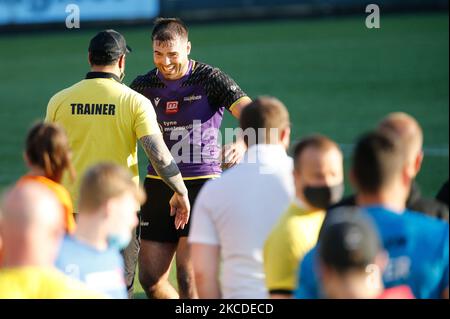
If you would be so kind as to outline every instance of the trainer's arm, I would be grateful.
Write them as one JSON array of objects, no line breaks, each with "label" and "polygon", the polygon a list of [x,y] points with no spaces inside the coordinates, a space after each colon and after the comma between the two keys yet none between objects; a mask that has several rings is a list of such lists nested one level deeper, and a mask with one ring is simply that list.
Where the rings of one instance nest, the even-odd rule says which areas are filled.
[{"label": "trainer's arm", "polygon": [[144,150],[154,169],[166,184],[175,192],[183,196],[187,194],[187,190],[178,167],[166,145],[161,134],[155,134],[151,135],[147,135],[140,138],[141,143]]}]

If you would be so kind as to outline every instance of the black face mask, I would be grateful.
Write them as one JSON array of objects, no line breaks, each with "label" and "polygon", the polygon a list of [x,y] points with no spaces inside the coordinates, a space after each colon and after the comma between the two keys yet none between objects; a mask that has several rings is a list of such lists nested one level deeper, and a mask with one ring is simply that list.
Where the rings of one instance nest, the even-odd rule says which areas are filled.
[{"label": "black face mask", "polygon": [[303,191],[305,197],[308,202],[313,206],[321,209],[325,209],[341,200],[344,192],[344,184],[342,183],[332,186],[324,186],[320,187],[306,186]]}]

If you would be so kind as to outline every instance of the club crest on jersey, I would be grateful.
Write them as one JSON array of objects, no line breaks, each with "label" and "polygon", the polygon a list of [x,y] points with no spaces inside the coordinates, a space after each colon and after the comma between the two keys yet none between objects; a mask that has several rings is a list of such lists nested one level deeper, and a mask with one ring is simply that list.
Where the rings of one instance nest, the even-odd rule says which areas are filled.
[{"label": "club crest on jersey", "polygon": [[166,114],[172,114],[177,113],[179,108],[178,107],[178,101],[170,101],[166,103]]},{"label": "club crest on jersey", "polygon": [[160,101],[160,98],[158,97],[157,96],[154,100],[155,106],[157,107]]}]

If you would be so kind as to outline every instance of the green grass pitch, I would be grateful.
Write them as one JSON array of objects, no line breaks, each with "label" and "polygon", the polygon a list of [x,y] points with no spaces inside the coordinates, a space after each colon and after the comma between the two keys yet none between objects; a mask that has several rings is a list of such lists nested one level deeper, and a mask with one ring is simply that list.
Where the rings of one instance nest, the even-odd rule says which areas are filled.
[{"label": "green grass pitch", "polygon": [[[341,18],[309,19],[204,25],[195,25],[190,28],[190,37],[193,45],[191,57],[218,67],[232,76],[251,97],[263,94],[276,96],[286,103],[291,113],[293,141],[313,132],[320,132],[345,145],[352,144],[360,133],[372,128],[387,112],[404,111],[416,117],[424,129],[426,154],[422,171],[418,177],[422,190],[427,196],[433,196],[449,174],[448,162],[449,64],[448,15],[444,13],[396,15],[381,15],[381,29],[366,29],[365,15]],[[98,30],[85,29],[49,33],[41,33],[0,36],[1,72],[0,144],[2,148],[0,160],[0,189],[11,184],[26,171],[22,158],[22,151],[25,134],[34,120],[44,118],[47,101],[55,92],[80,80],[88,70],[87,57],[88,41]],[[128,56],[125,82],[130,83],[136,75],[146,72],[153,67],[151,54],[150,29],[145,27],[131,28],[115,28],[124,34],[134,52]],[[238,123],[227,114],[222,127],[234,127]],[[141,173],[145,171],[144,153],[140,151]],[[137,286],[138,296],[142,296],[142,290]],[[347,183],[347,192],[352,191]]]}]

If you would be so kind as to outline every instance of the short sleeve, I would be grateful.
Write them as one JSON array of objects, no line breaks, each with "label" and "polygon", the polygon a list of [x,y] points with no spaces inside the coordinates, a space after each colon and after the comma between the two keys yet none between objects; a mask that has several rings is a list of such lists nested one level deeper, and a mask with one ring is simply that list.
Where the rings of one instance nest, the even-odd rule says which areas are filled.
[{"label": "short sleeve", "polygon": [[149,135],[157,134],[161,134],[157,120],[156,114],[150,100],[139,94],[136,98],[135,112],[134,117],[134,129],[136,133],[137,138],[139,139],[144,136]]},{"label": "short sleeve", "polygon": [[56,101],[56,96],[53,96],[49,101],[47,106],[45,119],[43,120],[47,123],[50,123],[55,122],[55,112],[57,104]]},{"label": "short sleeve", "polygon": [[141,94],[143,94],[144,88],[143,90],[144,86],[142,84],[142,76],[137,76],[129,86],[131,89]]},{"label": "short sleeve", "polygon": [[247,95],[237,84],[233,79],[226,74],[217,68],[212,71],[206,84],[206,89],[211,102],[214,106],[218,108],[223,107],[230,111],[233,106],[239,100]]},{"label": "short sleeve", "polygon": [[215,211],[211,201],[218,197],[213,194],[210,183],[212,183],[215,181],[210,181],[212,182],[207,183],[200,192],[196,200],[193,211],[192,216],[192,224],[190,229],[189,240],[188,238],[189,243],[205,244],[214,245],[220,245],[219,240],[214,221],[213,222],[212,216],[212,212]]}]

